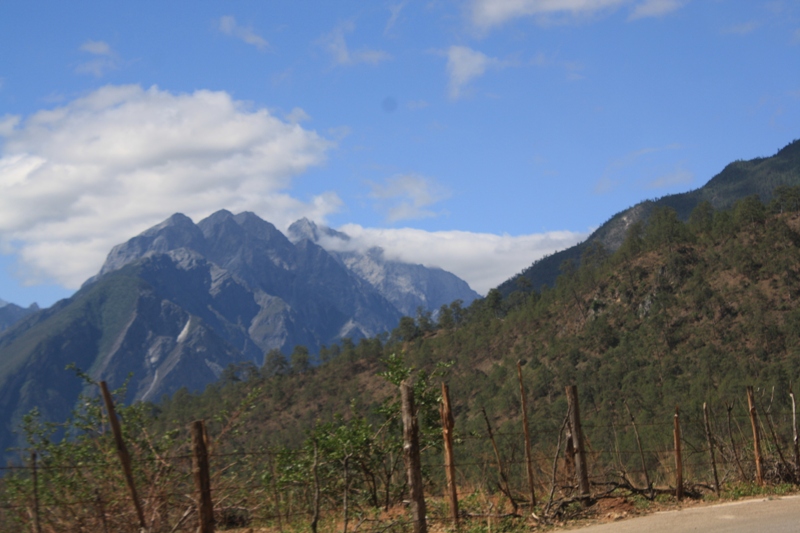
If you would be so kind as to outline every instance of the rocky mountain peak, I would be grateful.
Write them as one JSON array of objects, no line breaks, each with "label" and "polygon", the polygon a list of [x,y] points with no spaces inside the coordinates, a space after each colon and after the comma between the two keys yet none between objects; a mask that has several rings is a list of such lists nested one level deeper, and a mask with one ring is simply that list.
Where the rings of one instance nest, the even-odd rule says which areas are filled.
[{"label": "rocky mountain peak", "polygon": [[294,242],[298,242],[305,239],[310,240],[313,242],[317,242],[319,238],[318,229],[315,223],[304,217],[304,218],[296,221],[290,225],[287,232],[290,239]]},{"label": "rocky mountain peak", "polygon": [[278,230],[274,225],[267,221],[262,219],[252,212],[243,212],[233,217],[235,222],[241,226],[246,233],[253,238],[263,241],[271,242],[283,246],[289,243],[285,235]]},{"label": "rocky mountain peak", "polygon": [[98,277],[112,271],[117,270],[128,264],[148,255],[163,253],[182,248],[193,250],[202,254],[205,250],[205,240],[203,234],[190,218],[180,213],[176,213],[161,223],[146,230],[137,236],[122,244],[117,245],[112,249],[99,273]]},{"label": "rocky mountain peak", "polygon": [[13,303],[7,302],[0,300],[0,332],[3,332],[25,317],[39,310],[39,306],[35,303],[31,304],[28,308],[24,308]]},{"label": "rocky mountain peak", "polygon": [[315,223],[304,217],[290,225],[287,232],[290,240],[295,243],[306,239],[318,244],[323,237],[329,237],[339,239],[346,242],[350,240],[350,236],[344,233],[325,226],[319,226]]}]

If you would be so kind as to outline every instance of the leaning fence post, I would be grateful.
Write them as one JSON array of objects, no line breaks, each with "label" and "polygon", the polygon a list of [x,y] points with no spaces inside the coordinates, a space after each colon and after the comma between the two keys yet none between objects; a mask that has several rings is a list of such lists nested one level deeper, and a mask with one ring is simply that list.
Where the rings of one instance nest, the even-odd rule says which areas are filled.
[{"label": "leaning fence post", "polygon": [[130,456],[122,436],[121,427],[115,411],[114,403],[105,381],[100,381],[100,387],[106,407],[109,420],[115,440],[118,453],[125,477],[136,511],[140,527],[146,530],[146,524],[142,508],[137,495],[135,484],[133,477]]},{"label": "leaning fence post", "polygon": [[629,415],[633,427],[638,449],[643,473],[644,474],[648,492],[649,492],[651,500],[655,498],[654,488],[649,476],[643,448],[640,436],[636,422],[627,402],[627,399],[624,399],[623,402]]},{"label": "leaning fence post", "polygon": [[720,495],[720,487],[716,463],[713,440],[711,434],[707,405],[704,401],[703,406],[704,424],[710,456],[714,479],[714,488],[718,498]]},{"label": "leaning fence post", "polygon": [[757,422],[757,417],[752,386],[748,386],[746,389],[748,401],[748,406],[754,441],[754,451],[756,471],[756,483],[762,486],[764,485],[761,454],[760,437]]},{"label": "leaning fence post", "polygon": [[403,436],[404,440],[403,449],[408,482],[411,492],[411,507],[414,533],[427,533],[426,514],[426,506],[424,498],[421,470],[418,423],[416,415],[413,391],[408,381],[403,381],[400,386],[403,427]]},{"label": "leaning fence post", "polygon": [[590,487],[588,477],[588,466],[586,461],[580,417],[577,386],[571,385],[566,387],[566,392],[568,403],[570,407],[570,421],[572,428],[572,437],[574,449],[576,450],[576,468],[578,477],[580,493],[581,497],[588,498],[590,495]]},{"label": "leaning fence post", "polygon": [[522,417],[525,443],[526,468],[531,500],[531,512],[533,512],[536,505],[536,500],[531,452],[531,445],[527,412],[527,403],[525,390],[522,376],[521,361],[517,361],[517,367],[521,398]]},{"label": "leaning fence post", "polygon": [[31,464],[33,488],[34,503],[33,516],[34,533],[41,533],[39,510],[38,482],[37,463],[37,455],[35,451],[31,451]]},{"label": "leaning fence post", "polygon": [[197,493],[198,517],[199,522],[198,533],[214,533],[214,526],[213,507],[211,496],[209,465],[203,420],[197,420],[192,423],[191,429],[192,437],[193,461],[193,472]]},{"label": "leaning fence post", "polygon": [[511,492],[509,483],[499,451],[490,422],[486,413],[485,408],[482,408],[483,415],[487,428],[487,432],[494,451],[498,467],[500,478],[499,487],[501,490],[507,497],[512,506],[514,515],[517,510],[517,505]]},{"label": "leaning fence post", "polygon": [[455,472],[453,444],[453,438],[454,420],[451,408],[449,393],[449,389],[446,383],[442,382],[442,404],[440,410],[442,424],[445,458],[445,470],[447,482],[447,491],[450,504],[451,516],[455,527],[459,526],[459,519],[458,502]]},{"label": "leaning fence post", "polygon": [[676,405],[674,417],[674,442],[675,450],[676,472],[676,499],[681,500],[684,494],[683,487],[683,471],[682,464],[681,441],[681,432],[679,416],[679,409]]}]

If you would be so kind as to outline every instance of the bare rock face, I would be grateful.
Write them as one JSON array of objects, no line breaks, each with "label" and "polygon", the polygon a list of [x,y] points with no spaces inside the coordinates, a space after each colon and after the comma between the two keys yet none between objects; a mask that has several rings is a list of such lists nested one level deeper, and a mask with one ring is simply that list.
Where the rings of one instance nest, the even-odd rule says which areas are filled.
[{"label": "bare rock face", "polygon": [[130,265],[138,265],[140,277],[153,287],[156,292],[191,315],[199,318],[238,353],[241,360],[261,364],[265,352],[276,347],[288,352],[297,344],[307,345],[313,353],[322,345],[338,341],[343,327],[349,335],[357,338],[371,336],[394,328],[401,314],[372,287],[346,269],[342,264],[320,247],[310,242],[293,243],[271,224],[248,212],[235,215],[223,209],[196,224],[183,215],[177,214],[112,250],[97,279]]}]

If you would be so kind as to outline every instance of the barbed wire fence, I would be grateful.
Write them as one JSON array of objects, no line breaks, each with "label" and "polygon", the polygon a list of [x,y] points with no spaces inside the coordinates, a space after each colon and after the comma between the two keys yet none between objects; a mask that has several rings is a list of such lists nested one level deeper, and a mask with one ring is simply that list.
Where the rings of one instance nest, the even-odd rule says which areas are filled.
[{"label": "barbed wire fence", "polygon": [[[0,493],[0,529],[31,532],[92,531],[203,532],[240,527],[264,527],[277,532],[302,529],[348,533],[425,533],[429,524],[449,530],[461,522],[519,520],[543,525],[578,513],[605,498],[629,497],[642,501],[663,498],[696,498],[747,482],[758,486],[800,482],[795,408],[780,410],[772,404],[758,405],[750,387],[745,392],[749,401],[683,412],[679,409],[666,420],[636,420],[626,404],[609,418],[580,412],[575,387],[566,391],[569,403],[557,431],[530,433],[524,404],[521,420],[506,420],[502,427],[493,427],[500,417],[484,412],[485,431],[462,432],[453,423],[448,390],[443,383],[442,434],[437,443],[429,434],[423,439],[408,428],[417,423],[414,407],[403,410],[403,437],[382,448],[367,438],[364,450],[347,443],[336,453],[320,449],[321,442],[295,449],[226,449],[207,433],[204,421],[195,421],[178,446],[164,454],[146,438],[133,440],[111,422],[115,445],[93,456],[51,457],[33,452],[22,462],[0,468],[3,477]],[[118,420],[112,403],[106,403],[110,421]],[[417,449],[416,463],[408,454]]]}]

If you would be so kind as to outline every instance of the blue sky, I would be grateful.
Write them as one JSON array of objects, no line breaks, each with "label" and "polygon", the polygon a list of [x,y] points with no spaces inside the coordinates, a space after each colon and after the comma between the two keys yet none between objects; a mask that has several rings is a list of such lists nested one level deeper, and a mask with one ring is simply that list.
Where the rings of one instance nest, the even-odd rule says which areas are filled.
[{"label": "blue sky", "polygon": [[126,3],[30,1],[0,4],[0,298],[23,305],[47,305],[70,294],[100,267],[109,249],[179,210],[197,221],[218,209],[251,210],[283,229],[302,215],[351,233],[357,246],[383,245],[391,257],[450,269],[483,293],[545,254],[574,244],[617,212],[641,200],[700,187],[730,161],[770,155],[800,135],[800,3],[796,0],[491,0],[151,2]]}]

